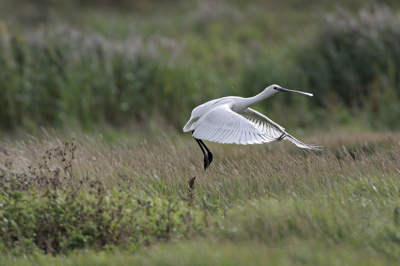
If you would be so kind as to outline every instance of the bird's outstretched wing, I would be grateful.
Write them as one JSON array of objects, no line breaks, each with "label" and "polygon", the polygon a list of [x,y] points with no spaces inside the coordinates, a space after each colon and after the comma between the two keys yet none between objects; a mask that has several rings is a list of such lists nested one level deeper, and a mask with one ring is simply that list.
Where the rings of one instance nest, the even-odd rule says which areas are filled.
[{"label": "bird's outstretched wing", "polygon": [[319,146],[309,145],[301,142],[293,137],[285,131],[285,129],[274,122],[267,117],[252,109],[248,108],[240,115],[232,110],[232,104],[225,104],[214,108],[208,112],[195,122],[193,135],[194,138],[216,142],[230,144],[234,143],[243,145],[250,144],[258,144],[271,142],[284,139],[289,140],[297,146],[303,148],[318,150]]},{"label": "bird's outstretched wing", "polygon": [[244,117],[231,110],[232,104],[225,104],[214,108],[202,116],[194,125],[193,137],[199,139],[222,143],[232,144],[233,143],[246,145],[247,144],[257,144],[275,141],[275,138],[265,134],[256,127],[255,127],[253,123]]},{"label": "bird's outstretched wing", "polygon": [[265,135],[274,138],[274,140],[280,140],[285,139],[290,141],[297,146],[303,148],[315,150],[319,150],[320,146],[311,145],[303,143],[292,136],[286,132],[284,128],[274,122],[270,119],[264,115],[250,108],[248,108],[243,112],[242,116],[252,123],[254,127],[261,131]]}]

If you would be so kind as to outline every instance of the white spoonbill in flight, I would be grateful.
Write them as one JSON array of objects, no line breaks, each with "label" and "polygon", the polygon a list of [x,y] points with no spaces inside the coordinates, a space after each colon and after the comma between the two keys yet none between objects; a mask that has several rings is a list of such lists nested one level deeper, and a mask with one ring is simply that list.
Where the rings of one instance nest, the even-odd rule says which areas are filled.
[{"label": "white spoonbill in flight", "polygon": [[284,128],[277,124],[267,117],[249,107],[254,105],[269,97],[281,92],[291,92],[303,94],[311,97],[314,95],[309,93],[285,89],[277,85],[271,85],[254,97],[246,98],[231,96],[221,98],[209,101],[193,109],[189,120],[182,130],[186,132],[192,131],[192,135],[202,150],[204,157],[204,170],[208,167],[213,159],[213,154],[204,143],[203,140],[221,143],[232,144],[232,143],[245,145],[266,143],[285,139],[290,141],[299,147],[314,150],[318,150],[318,146],[306,144],[296,139],[286,132]]}]

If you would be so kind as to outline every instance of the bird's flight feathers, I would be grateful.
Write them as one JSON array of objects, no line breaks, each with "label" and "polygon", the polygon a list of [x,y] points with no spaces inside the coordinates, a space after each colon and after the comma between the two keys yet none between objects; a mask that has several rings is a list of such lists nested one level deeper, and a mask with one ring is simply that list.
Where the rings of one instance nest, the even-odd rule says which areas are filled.
[{"label": "bird's flight feathers", "polygon": [[232,104],[224,104],[214,108],[202,116],[192,127],[194,129],[193,138],[222,143],[232,144],[233,143],[246,145],[247,144],[258,144],[271,142],[280,139],[287,139],[299,147],[310,149],[319,149],[316,146],[305,144],[296,139],[289,134],[285,132],[285,129],[274,122],[267,117],[252,109],[248,108],[240,115],[232,110]]}]

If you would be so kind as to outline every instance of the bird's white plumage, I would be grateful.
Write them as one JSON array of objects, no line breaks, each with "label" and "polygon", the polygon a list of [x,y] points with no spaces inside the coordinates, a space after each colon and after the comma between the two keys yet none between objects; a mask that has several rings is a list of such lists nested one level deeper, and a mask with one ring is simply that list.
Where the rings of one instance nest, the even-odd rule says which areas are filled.
[{"label": "bird's white plumage", "polygon": [[193,131],[193,137],[197,139],[229,144],[235,143],[244,145],[249,144],[258,144],[271,142],[284,139],[289,140],[297,146],[302,148],[313,149],[318,149],[318,146],[310,145],[301,142],[286,132],[284,128],[277,124],[267,117],[249,107],[268,97],[272,96],[279,91],[286,90],[276,85],[272,85],[267,88],[257,96],[249,98],[231,97],[226,97],[210,101],[195,108],[190,119],[183,129],[184,132]]},{"label": "bird's white plumage", "polygon": [[248,108],[244,111],[243,116],[253,123],[255,127],[262,131],[266,135],[273,137],[275,141],[280,138],[284,134],[282,139],[285,139],[290,141],[297,146],[302,148],[313,149],[318,149],[318,146],[306,144],[298,140],[286,132],[284,128],[277,124],[267,117],[260,113],[250,108]]},{"label": "bird's white plumage", "polygon": [[305,144],[292,137],[290,134],[286,133],[284,128],[280,126],[265,116],[252,109],[248,108],[241,115],[231,110],[232,104],[223,104],[212,109],[195,122],[195,126],[191,129],[194,130],[193,135],[194,138],[227,144],[240,144],[244,145],[251,144],[260,144],[275,141],[284,134],[285,134],[283,138],[289,140],[299,147],[311,149],[315,148],[314,146]]},{"label": "bird's white plumage", "polygon": [[193,137],[199,139],[222,143],[226,143],[246,144],[253,144],[273,141],[273,139],[264,134],[248,120],[244,117],[232,111],[232,104],[224,104],[211,109],[196,122],[193,129],[194,130]]}]

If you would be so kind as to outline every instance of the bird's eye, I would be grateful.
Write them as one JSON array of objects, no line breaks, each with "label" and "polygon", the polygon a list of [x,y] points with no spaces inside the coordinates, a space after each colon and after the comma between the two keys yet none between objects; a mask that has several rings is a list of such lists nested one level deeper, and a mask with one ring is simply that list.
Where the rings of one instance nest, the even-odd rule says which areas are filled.
[{"label": "bird's eye", "polygon": [[273,88],[276,90],[278,90],[278,87],[276,86]]}]

